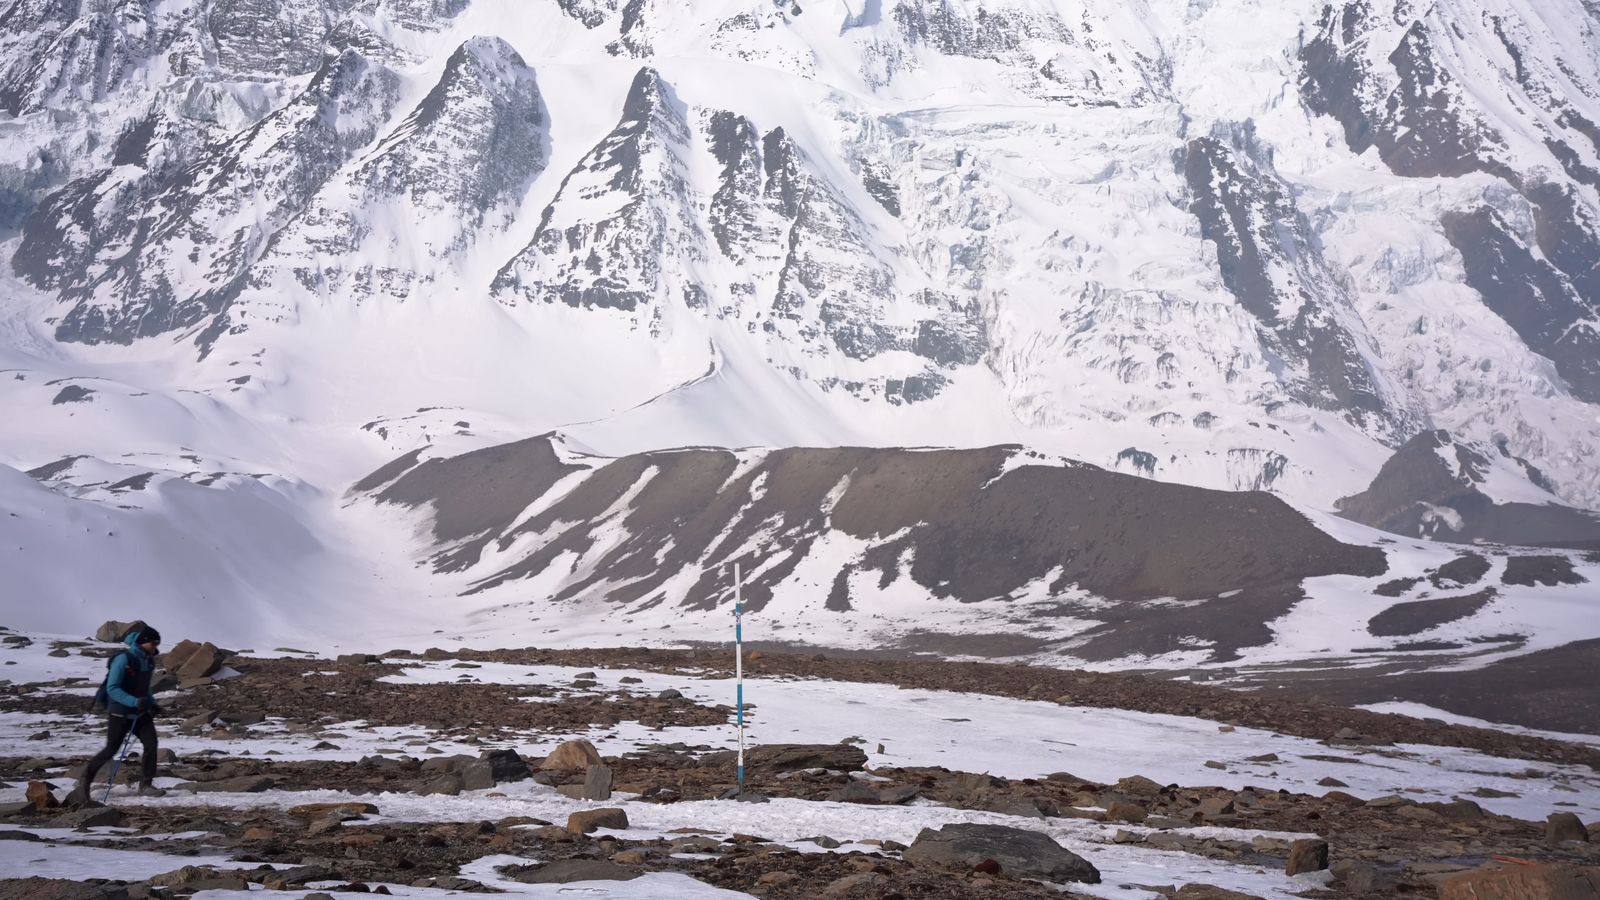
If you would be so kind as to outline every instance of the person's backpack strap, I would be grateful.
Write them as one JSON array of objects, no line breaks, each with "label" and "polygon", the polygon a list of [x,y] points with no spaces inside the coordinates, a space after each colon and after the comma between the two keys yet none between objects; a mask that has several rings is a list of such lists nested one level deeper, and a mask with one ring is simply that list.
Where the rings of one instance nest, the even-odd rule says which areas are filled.
[{"label": "person's backpack strap", "polygon": [[92,701],[92,710],[103,712],[108,711],[110,702],[109,687],[109,682],[111,670],[117,658],[127,655],[128,650],[122,650],[107,658],[106,669],[106,674]]}]

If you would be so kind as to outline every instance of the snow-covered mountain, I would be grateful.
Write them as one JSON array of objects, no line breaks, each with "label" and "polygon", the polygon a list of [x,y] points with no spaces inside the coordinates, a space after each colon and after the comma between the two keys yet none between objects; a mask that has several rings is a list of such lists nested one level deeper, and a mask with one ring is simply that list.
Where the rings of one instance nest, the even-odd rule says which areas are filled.
[{"label": "snow-covered mountain", "polygon": [[[389,542],[371,504],[344,505],[349,486],[402,453],[443,458],[551,432],[585,458],[630,458],[679,447],[1020,447],[1121,472],[1220,490],[1271,490],[1337,532],[1319,512],[1374,488],[1344,514],[1415,536],[1440,499],[1372,483],[1436,429],[1493,464],[1498,501],[1566,509],[1583,532],[1600,500],[1600,333],[1600,10],[1582,0],[1266,2],[1262,0],[978,0],[672,3],[602,0],[2,0],[0,21],[0,393],[11,415],[0,435],[9,501],[35,510],[29,540],[55,549],[23,560],[39,588],[92,594],[115,567],[64,572],[61,560],[85,554],[73,504],[163,531],[162,545],[202,538],[193,510],[306,538],[282,576],[307,591],[366,577],[420,551]],[[242,586],[271,576],[242,529],[212,590],[271,601]],[[1586,537],[1450,527],[1421,535],[1586,547]]]}]

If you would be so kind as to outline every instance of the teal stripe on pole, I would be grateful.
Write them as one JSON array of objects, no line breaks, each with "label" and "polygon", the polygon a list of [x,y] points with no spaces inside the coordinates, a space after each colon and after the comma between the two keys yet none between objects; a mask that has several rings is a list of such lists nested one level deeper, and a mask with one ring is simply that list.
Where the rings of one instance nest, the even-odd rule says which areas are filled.
[{"label": "teal stripe on pole", "polygon": [[740,791],[744,785],[745,750],[743,696],[742,651],[742,600],[740,564],[736,562],[734,568],[736,668],[736,715],[738,731],[737,780]]}]

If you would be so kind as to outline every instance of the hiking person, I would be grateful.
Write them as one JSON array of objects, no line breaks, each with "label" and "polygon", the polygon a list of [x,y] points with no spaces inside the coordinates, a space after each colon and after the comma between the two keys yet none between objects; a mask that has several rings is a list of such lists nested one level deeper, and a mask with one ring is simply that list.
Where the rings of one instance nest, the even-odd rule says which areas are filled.
[{"label": "hiking person", "polygon": [[103,691],[108,718],[107,742],[104,748],[89,761],[81,778],[67,799],[70,805],[87,806],[95,776],[103,765],[117,756],[131,733],[142,743],[139,796],[163,796],[166,792],[153,786],[152,782],[156,771],[157,737],[153,718],[162,711],[152,695],[153,675],[161,637],[157,629],[145,627],[131,632],[124,638],[126,649],[119,652],[110,662]]}]

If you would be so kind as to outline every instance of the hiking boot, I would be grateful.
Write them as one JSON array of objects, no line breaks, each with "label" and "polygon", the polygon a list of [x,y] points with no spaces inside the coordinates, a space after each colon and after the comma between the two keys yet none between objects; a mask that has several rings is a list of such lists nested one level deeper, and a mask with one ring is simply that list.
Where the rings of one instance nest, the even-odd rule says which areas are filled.
[{"label": "hiking boot", "polygon": [[167,791],[156,787],[149,783],[144,783],[139,786],[137,794],[142,797],[162,797],[167,795]]},{"label": "hiking boot", "polygon": [[100,805],[90,798],[91,785],[83,780],[79,780],[73,789],[62,800],[62,804],[71,809],[82,809]]}]

